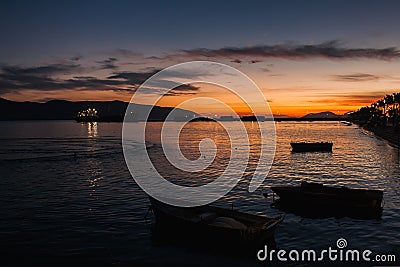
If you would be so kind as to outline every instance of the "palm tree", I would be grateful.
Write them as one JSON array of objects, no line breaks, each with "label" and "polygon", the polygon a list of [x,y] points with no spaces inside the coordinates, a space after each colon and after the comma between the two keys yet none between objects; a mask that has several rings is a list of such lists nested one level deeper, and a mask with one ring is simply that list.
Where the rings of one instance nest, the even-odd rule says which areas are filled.
[{"label": "palm tree", "polygon": [[390,95],[386,95],[384,98],[380,99],[368,106],[360,108],[358,111],[351,113],[350,118],[353,120],[362,124],[366,124],[376,126],[380,125],[383,126],[387,126],[388,116],[391,120],[396,130],[400,127],[400,92],[398,93],[394,93]]},{"label": "palm tree", "polygon": [[392,124],[393,123],[394,111],[394,94],[390,95],[389,94],[384,97],[384,100],[387,112],[389,116],[392,120]]},{"label": "palm tree", "polygon": [[393,94],[394,104],[394,125],[397,129],[398,128],[399,120],[398,122],[399,117],[399,113],[400,99],[400,93],[395,93]]},{"label": "palm tree", "polygon": [[[377,106],[379,109],[380,116],[379,116],[380,118],[382,114],[383,116],[383,125],[386,126],[386,107],[384,99],[381,99],[377,101]],[[383,110],[383,115],[382,113]]]}]

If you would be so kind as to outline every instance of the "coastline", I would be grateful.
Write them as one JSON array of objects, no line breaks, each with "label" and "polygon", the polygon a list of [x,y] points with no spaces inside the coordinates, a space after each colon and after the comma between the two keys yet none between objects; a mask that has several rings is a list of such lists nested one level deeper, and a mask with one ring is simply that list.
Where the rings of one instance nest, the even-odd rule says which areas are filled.
[{"label": "coastline", "polygon": [[387,141],[394,146],[398,148],[400,148],[400,131],[395,129],[394,127],[373,127],[367,124],[365,125],[359,125],[359,127],[361,127],[366,130],[383,139]]}]

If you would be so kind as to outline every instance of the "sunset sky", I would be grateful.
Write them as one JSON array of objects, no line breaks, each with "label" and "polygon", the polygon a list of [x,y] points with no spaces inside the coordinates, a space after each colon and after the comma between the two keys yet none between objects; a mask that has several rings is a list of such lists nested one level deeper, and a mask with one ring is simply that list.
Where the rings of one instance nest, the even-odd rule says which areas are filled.
[{"label": "sunset sky", "polygon": [[[386,94],[400,91],[400,1],[339,1],[267,1],[234,3],[209,1],[159,1],[81,1],[14,1],[0,1],[0,97],[18,101],[47,101],[52,99],[83,100],[130,100],[135,90],[148,78],[163,68],[179,63],[195,60],[208,60],[223,63],[236,68],[250,77],[261,88],[275,115],[301,116],[311,112],[332,111],[340,114],[367,105]],[[165,106],[173,106],[192,97],[214,97],[231,105],[240,113],[246,113],[239,98],[229,94],[222,88],[205,84],[194,84],[175,91],[159,103]],[[205,105],[197,104],[187,108],[206,115],[213,113],[224,116],[223,110]]]}]

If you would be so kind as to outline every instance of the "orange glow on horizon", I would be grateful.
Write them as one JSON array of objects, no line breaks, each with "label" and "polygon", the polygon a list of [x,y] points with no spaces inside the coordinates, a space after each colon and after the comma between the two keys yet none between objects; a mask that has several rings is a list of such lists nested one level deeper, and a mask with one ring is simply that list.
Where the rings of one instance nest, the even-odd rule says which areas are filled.
[{"label": "orange glow on horizon", "polygon": [[[347,112],[357,110],[363,106],[367,106],[374,102],[379,98],[364,99],[356,100],[348,100],[339,98],[325,99],[315,99],[310,102],[303,103],[299,102],[296,106],[296,99],[288,97],[279,102],[273,101],[269,103],[273,116],[281,116],[298,117],[303,116],[309,113],[315,113],[329,111],[339,114],[343,114]],[[109,101],[118,100],[128,102],[130,101],[131,95],[122,96],[114,92],[95,93],[91,91],[72,92],[67,94],[64,92],[55,92],[49,91],[47,95],[41,95],[40,99],[35,92],[23,95],[5,95],[4,98],[14,101],[28,101],[45,102],[51,99],[62,99],[72,101]],[[253,114],[249,107],[241,101],[241,99],[234,95],[211,93],[210,97],[217,99],[225,103],[234,110],[236,114],[232,114],[228,112],[223,107],[204,105],[196,105],[188,106],[187,109],[197,113],[205,115],[209,114],[226,115],[230,115],[245,116]],[[156,104],[165,107],[175,107],[184,101],[194,97],[191,95],[185,95],[177,97],[164,97]],[[200,96],[208,96],[207,92],[198,94]],[[262,114],[268,113],[256,110]]]},{"label": "orange glow on horizon", "polygon": [[[278,116],[300,117],[310,113],[315,113],[329,111],[339,114],[357,110],[363,106],[367,106],[384,96],[398,91],[398,70],[400,66],[400,60],[389,61],[356,59],[340,60],[330,60],[323,58],[305,58],[297,60],[290,60],[279,58],[261,58],[257,64],[232,64],[230,58],[217,60],[234,67],[246,74],[260,89],[268,101],[272,114]],[[129,102],[136,88],[141,85],[122,79],[110,79],[112,71],[93,68],[86,68],[79,76],[95,77],[102,81],[110,81],[110,85],[101,83],[88,86],[59,88],[52,90],[48,88],[36,88],[32,86],[15,90],[4,90],[0,97],[15,101],[25,101],[44,102],[55,99],[62,99],[72,101],[110,101],[117,100]],[[251,111],[242,100],[227,89],[215,85],[204,83],[195,83],[190,85],[198,88],[176,90],[174,94],[162,98],[157,104],[166,107],[178,107],[181,103],[194,98],[212,98],[227,104],[231,109],[210,102],[202,101],[188,103],[184,108],[206,116],[223,115],[252,115]],[[178,62],[168,60],[160,62],[156,61],[144,61],[138,65],[120,64],[119,73],[146,73],[145,69],[151,66],[167,67]],[[52,79],[66,82],[75,79],[76,73],[63,75],[55,75]],[[255,107],[257,114],[268,113],[260,103]],[[182,78],[178,76],[167,77],[172,81],[178,82]],[[246,88],[240,87],[242,94],[249,93]],[[148,91],[149,95],[153,95],[160,90]],[[144,95],[142,104],[149,100]],[[207,76],[200,76],[202,80],[207,80]],[[114,87],[111,82],[117,82]]]},{"label": "orange glow on horizon", "polygon": [[[357,110],[363,106],[367,106],[381,98],[386,94],[393,93],[390,91],[379,93],[379,97],[359,95],[361,97],[342,94],[335,97],[326,97],[315,94],[305,94],[306,90],[294,89],[275,89],[269,90],[265,89],[262,93],[267,97],[272,114],[275,116],[301,117],[309,113],[315,113],[329,111],[339,114]],[[182,94],[178,96],[163,96],[157,105],[165,107],[175,107],[193,98],[209,98],[216,99],[228,105],[234,112],[234,113],[220,105],[212,104],[205,102],[195,102],[191,105],[186,105],[184,108],[203,115],[208,116],[211,114],[220,116],[222,115],[245,116],[253,114],[250,108],[243,102],[241,98],[235,95],[228,90],[214,85],[209,85],[205,86],[200,86],[200,90],[193,94]],[[53,91],[49,90],[38,95],[36,90],[25,90],[23,94],[5,94],[1,97],[15,101],[26,101],[45,102],[52,99],[62,99],[72,101],[110,101],[117,100],[129,102],[132,96],[131,90],[123,93],[116,91],[68,90],[61,91],[57,90]],[[268,114],[268,112],[256,108],[257,114],[264,115]]]}]

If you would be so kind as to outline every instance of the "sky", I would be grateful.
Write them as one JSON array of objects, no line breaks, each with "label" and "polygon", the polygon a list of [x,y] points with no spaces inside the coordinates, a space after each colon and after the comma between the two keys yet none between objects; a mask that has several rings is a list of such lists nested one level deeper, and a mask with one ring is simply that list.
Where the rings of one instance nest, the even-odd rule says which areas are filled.
[{"label": "sky", "polygon": [[[342,114],[369,104],[387,94],[400,91],[400,66],[399,1],[231,1],[104,1],[12,1],[2,0],[0,4],[0,97],[17,101],[34,101],[43,102],[53,99],[63,99],[75,101],[90,100],[118,100],[129,101],[139,86],[150,77],[164,68],[180,63],[198,60],[204,60],[222,63],[238,69],[252,79],[262,91],[269,104],[274,115],[301,116],[311,112],[331,111]],[[244,115],[249,112],[237,96],[218,86],[202,83],[179,87],[163,98],[158,104],[165,106],[176,106],[180,103],[194,97],[211,97],[230,104],[238,114]],[[215,114],[227,115],[224,110],[204,102],[194,102],[186,108],[205,115]],[[178,77],[170,77],[172,83]]]}]

